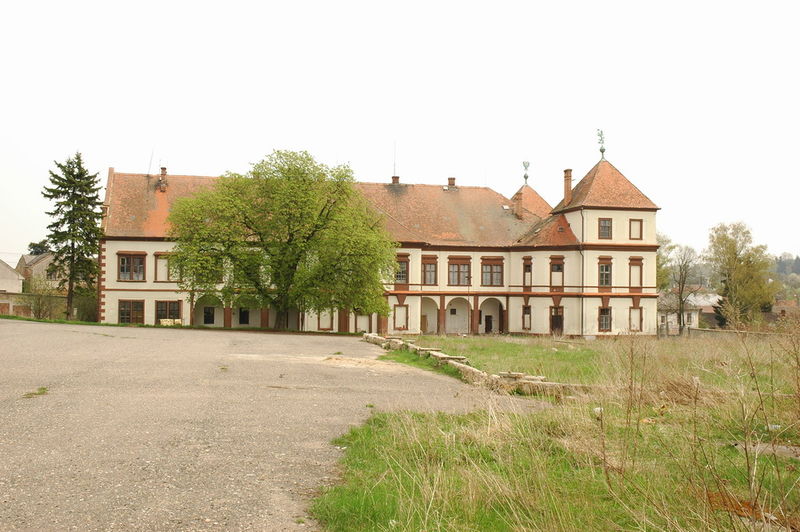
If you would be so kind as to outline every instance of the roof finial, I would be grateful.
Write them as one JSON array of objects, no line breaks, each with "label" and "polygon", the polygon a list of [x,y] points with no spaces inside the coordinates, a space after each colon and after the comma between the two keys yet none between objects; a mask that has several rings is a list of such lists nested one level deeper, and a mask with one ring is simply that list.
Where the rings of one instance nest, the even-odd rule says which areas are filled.
[{"label": "roof finial", "polygon": [[598,129],[597,128],[598,142],[600,144],[601,160],[604,160],[604,154],[605,150],[604,143],[604,134],[602,130]]},{"label": "roof finial", "polygon": [[528,177],[529,177],[527,172],[530,163],[527,161],[525,161],[522,163],[525,171],[524,175],[524,179],[526,185],[527,183]]}]

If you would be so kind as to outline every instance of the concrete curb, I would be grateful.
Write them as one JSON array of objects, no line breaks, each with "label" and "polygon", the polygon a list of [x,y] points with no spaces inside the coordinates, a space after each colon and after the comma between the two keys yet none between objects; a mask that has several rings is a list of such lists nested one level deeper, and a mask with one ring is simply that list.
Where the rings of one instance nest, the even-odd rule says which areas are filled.
[{"label": "concrete curb", "polygon": [[525,395],[536,395],[559,396],[581,394],[591,392],[593,387],[588,385],[548,382],[544,376],[536,376],[513,372],[502,372],[498,375],[489,374],[471,366],[468,359],[462,356],[450,356],[435,348],[422,348],[399,337],[383,337],[373,333],[365,333],[363,337],[364,341],[380,346],[387,350],[393,350],[404,349],[415,353],[421,357],[430,357],[437,360],[437,365],[446,364],[458,370],[463,380],[467,383],[488,388],[497,392],[514,393]]}]

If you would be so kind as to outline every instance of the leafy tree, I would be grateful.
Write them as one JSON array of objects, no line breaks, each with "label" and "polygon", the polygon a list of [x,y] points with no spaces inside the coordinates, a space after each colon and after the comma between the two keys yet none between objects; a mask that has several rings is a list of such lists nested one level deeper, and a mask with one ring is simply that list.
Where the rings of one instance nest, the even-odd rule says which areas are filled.
[{"label": "leafy tree", "polygon": [[656,260],[656,285],[659,291],[665,291],[669,286],[671,281],[670,256],[675,246],[669,237],[661,233],[657,233],[657,241],[659,245]]},{"label": "leafy tree", "polygon": [[32,242],[28,244],[28,250],[29,254],[34,255],[40,255],[46,253],[50,251],[50,246],[46,238],[38,242]]},{"label": "leafy tree", "polygon": [[54,319],[58,311],[62,311],[64,304],[63,298],[53,286],[51,282],[41,276],[34,276],[27,280],[25,294],[19,297],[31,308],[31,315],[37,319]]},{"label": "leafy tree", "polygon": [[347,165],[331,167],[318,163],[306,152],[276,151],[254,166],[246,175],[227,174],[211,189],[176,203],[170,216],[171,235],[176,241],[170,267],[181,277],[180,286],[192,296],[214,293],[228,306],[235,298],[245,296],[277,309],[276,328],[287,328],[289,309],[320,311],[335,309],[356,309],[363,313],[387,313],[383,280],[391,277],[395,263],[395,246],[383,226],[383,222],[354,187],[352,171]]},{"label": "leafy tree", "polygon": [[751,232],[742,222],[731,224],[720,224],[712,228],[709,237],[709,246],[706,251],[707,260],[711,263],[719,288],[720,295],[724,297],[725,305],[721,306],[729,316],[739,321],[753,321],[763,309],[770,307],[774,301],[774,297],[780,288],[779,284],[769,277],[773,261],[766,251],[766,247],[762,245],[753,245]]},{"label": "leafy tree", "polygon": [[699,291],[701,287],[697,284],[691,284],[697,282],[697,274],[699,259],[698,253],[691,246],[678,245],[675,246],[671,255],[671,279],[673,288],[676,298],[679,330],[682,332],[685,325],[685,310],[689,297]]},{"label": "leafy tree", "polygon": [[101,234],[99,223],[101,216],[101,203],[98,193],[97,174],[90,174],[84,166],[81,154],[79,152],[62,163],[54,162],[59,172],[50,171],[50,187],[44,187],[43,196],[55,203],[53,210],[46,213],[54,219],[48,226],[49,234],[47,240],[52,247],[53,260],[48,269],[48,273],[54,274],[60,279],[59,288],[67,287],[66,316],[70,317],[76,286],[91,284],[97,275],[98,267],[96,258]]}]

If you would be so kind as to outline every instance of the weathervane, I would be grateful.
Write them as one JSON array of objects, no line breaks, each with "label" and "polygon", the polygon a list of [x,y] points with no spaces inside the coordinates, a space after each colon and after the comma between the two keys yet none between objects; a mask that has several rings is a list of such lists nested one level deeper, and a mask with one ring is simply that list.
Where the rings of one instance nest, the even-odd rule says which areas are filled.
[{"label": "weathervane", "polygon": [[525,161],[522,163],[525,171],[524,176],[525,183],[527,184],[528,177],[529,177],[527,172],[530,163],[527,161]]},{"label": "weathervane", "polygon": [[598,129],[597,128],[598,142],[600,144],[601,160],[604,159],[604,154],[605,150],[604,143],[604,134],[602,130]]}]

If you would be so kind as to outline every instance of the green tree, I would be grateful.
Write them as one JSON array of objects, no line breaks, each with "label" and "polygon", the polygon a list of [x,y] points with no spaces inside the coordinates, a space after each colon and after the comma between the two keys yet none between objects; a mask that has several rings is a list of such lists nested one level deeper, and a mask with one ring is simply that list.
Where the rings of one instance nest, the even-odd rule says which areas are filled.
[{"label": "green tree", "polygon": [[671,280],[671,271],[670,267],[671,255],[675,247],[670,238],[661,233],[657,233],[657,241],[659,246],[656,258],[656,286],[659,291],[664,291],[669,287]]},{"label": "green tree", "polygon": [[214,293],[228,306],[237,297],[247,296],[265,306],[270,305],[277,309],[276,328],[287,328],[289,309],[320,311],[336,309],[356,309],[362,313],[388,313],[383,281],[391,277],[395,264],[395,245],[383,227],[383,222],[355,188],[352,170],[346,165],[331,167],[318,163],[306,152],[276,151],[254,166],[246,175],[227,174],[211,189],[176,203],[170,216],[171,235],[176,241],[170,266],[179,276],[181,289],[189,293],[192,300],[205,293]]},{"label": "green tree", "polygon": [[44,197],[54,202],[54,209],[46,213],[54,219],[48,226],[49,233],[47,240],[51,245],[54,258],[47,271],[61,278],[59,288],[66,288],[67,293],[66,308],[66,317],[70,317],[76,286],[91,285],[98,273],[97,256],[101,231],[99,224],[101,217],[101,203],[98,193],[97,174],[90,174],[84,166],[81,154],[77,153],[62,163],[55,162],[58,172],[50,171],[50,186],[45,186],[43,192]]},{"label": "green tree", "polygon": [[37,319],[51,319],[55,318],[58,312],[63,311],[64,305],[64,299],[52,285],[50,281],[41,276],[34,276],[27,280],[25,294],[19,298],[31,307],[31,316]]},{"label": "green tree", "polygon": [[38,242],[32,242],[28,244],[28,253],[32,255],[40,255],[46,253],[50,251],[50,246],[46,238]]},{"label": "green tree", "polygon": [[731,224],[720,224],[712,228],[709,237],[709,246],[705,253],[714,273],[720,295],[724,298],[725,304],[721,306],[730,317],[746,322],[753,321],[763,309],[770,307],[773,303],[775,295],[780,289],[780,284],[771,279],[770,272],[773,266],[772,258],[766,253],[766,246],[753,244],[752,236],[748,227],[741,222]]}]

